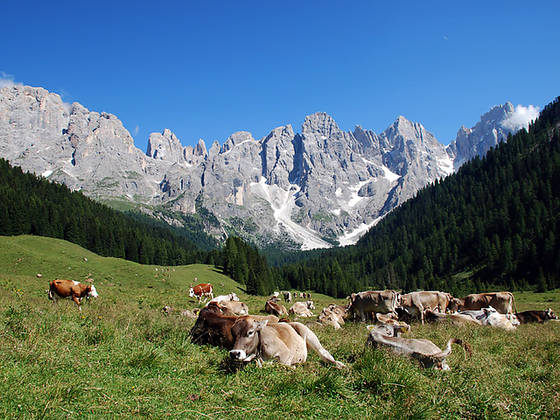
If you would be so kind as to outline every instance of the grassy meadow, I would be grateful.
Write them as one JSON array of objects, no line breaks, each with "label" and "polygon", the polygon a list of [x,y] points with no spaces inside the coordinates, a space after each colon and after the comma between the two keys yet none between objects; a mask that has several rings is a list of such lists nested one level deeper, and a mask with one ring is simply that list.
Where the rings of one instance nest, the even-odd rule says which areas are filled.
[{"label": "grassy meadow", "polygon": [[[234,291],[249,305],[250,313],[262,313],[265,298],[246,296],[240,286],[208,265],[173,267],[145,266],[113,258],[104,258],[64,241],[39,237],[0,237],[0,418],[180,418],[223,419],[427,418],[560,418],[560,322],[550,322],[543,325],[522,325],[514,333],[483,327],[413,325],[411,336],[429,338],[442,348],[450,337],[462,338],[472,345],[473,355],[467,359],[461,347],[455,346],[448,362],[452,370],[445,372],[423,369],[415,361],[393,355],[386,351],[365,348],[367,333],[364,323],[349,323],[337,332],[312,320],[304,320],[316,333],[325,347],[349,368],[338,370],[323,364],[313,352],[305,364],[292,368],[267,363],[261,370],[252,364],[238,371],[229,366],[226,349],[191,344],[188,333],[195,320],[180,316],[180,310],[197,307],[186,291],[195,280],[214,284],[216,295]],[[46,298],[47,283],[55,277],[82,281],[92,277],[100,297],[84,303],[81,313],[69,299],[55,305]],[[515,293],[518,310],[551,308],[560,313],[560,295],[558,291],[544,294]],[[316,312],[336,299],[314,294]],[[169,315],[162,314],[161,309],[166,304],[176,309]]]}]

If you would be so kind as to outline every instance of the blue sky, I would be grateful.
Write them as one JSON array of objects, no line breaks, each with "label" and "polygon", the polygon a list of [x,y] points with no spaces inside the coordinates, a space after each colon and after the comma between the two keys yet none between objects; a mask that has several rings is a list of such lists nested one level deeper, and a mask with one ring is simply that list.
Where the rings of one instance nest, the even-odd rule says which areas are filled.
[{"label": "blue sky", "polygon": [[505,103],[543,106],[560,94],[560,37],[560,1],[519,2],[515,1],[423,1],[397,2],[373,1],[203,1],[150,1],[80,2],[19,0],[2,4],[0,78],[59,92],[66,102],[78,101],[91,110],[115,113],[134,137],[136,145],[145,151],[148,133],[170,128],[186,146],[199,140],[224,142],[231,133],[241,130],[251,131],[256,139],[266,135],[272,128],[290,123],[298,132],[306,115],[319,111],[329,112],[343,130],[351,130],[357,124],[380,133],[400,115],[421,123],[443,143],[451,141],[461,125],[471,126],[493,105]]}]

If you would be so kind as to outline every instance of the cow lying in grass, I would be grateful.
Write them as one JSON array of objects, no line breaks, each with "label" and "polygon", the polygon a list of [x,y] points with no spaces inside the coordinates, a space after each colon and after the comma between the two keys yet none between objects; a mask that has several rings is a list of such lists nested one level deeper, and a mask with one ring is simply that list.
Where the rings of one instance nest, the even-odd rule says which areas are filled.
[{"label": "cow lying in grass", "polygon": [[367,327],[370,332],[368,337],[367,344],[373,346],[383,346],[388,348],[393,352],[397,354],[405,355],[418,360],[423,367],[445,370],[450,370],[446,360],[451,352],[451,345],[455,343],[463,346],[467,354],[471,354],[470,346],[457,338],[451,338],[448,342],[445,350],[442,350],[432,342],[426,339],[416,339],[400,337],[400,333],[407,331],[409,327],[405,324],[400,326],[401,323],[394,321],[390,324],[380,322],[375,325],[370,325]]},{"label": "cow lying in grass", "polygon": [[495,308],[491,307],[487,307],[479,310],[471,310],[459,312],[460,314],[469,316],[476,320],[481,324],[503,329],[511,331],[515,329],[519,324],[519,322],[514,314],[508,315],[498,312]]},{"label": "cow lying in grass", "polygon": [[530,310],[514,314],[521,324],[532,323],[543,323],[549,320],[558,320],[558,316],[554,314],[551,308],[541,311],[535,310]]},{"label": "cow lying in grass", "polygon": [[224,315],[221,307],[216,304],[212,304],[207,307],[202,308],[194,325],[190,331],[191,341],[198,344],[208,344],[225,348],[229,350],[233,348],[235,340],[232,334],[232,328],[236,321],[242,318],[248,318],[262,320],[264,319],[271,323],[278,322],[278,317],[273,315],[265,316],[261,316],[253,315],[241,317]]},{"label": "cow lying in grass", "polygon": [[235,339],[235,343],[230,353],[233,360],[244,362],[256,361],[258,365],[262,367],[262,361],[269,360],[276,360],[283,365],[291,366],[295,364],[304,363],[307,359],[308,349],[316,350],[322,360],[331,363],[337,368],[344,368],[345,366],[342,362],[336,361],[330,353],[322,346],[317,337],[310,329],[301,323],[295,322],[270,324],[265,320],[260,321],[249,317],[242,317],[233,324],[232,334]]}]

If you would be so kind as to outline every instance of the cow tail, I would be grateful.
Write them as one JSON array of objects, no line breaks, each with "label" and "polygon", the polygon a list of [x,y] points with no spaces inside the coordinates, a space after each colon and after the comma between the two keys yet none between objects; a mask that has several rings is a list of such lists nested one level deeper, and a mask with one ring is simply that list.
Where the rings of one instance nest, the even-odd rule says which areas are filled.
[{"label": "cow tail", "polygon": [[515,298],[513,294],[513,293],[510,292],[510,293],[512,297],[512,301],[514,312],[514,314],[518,312],[516,307]]}]

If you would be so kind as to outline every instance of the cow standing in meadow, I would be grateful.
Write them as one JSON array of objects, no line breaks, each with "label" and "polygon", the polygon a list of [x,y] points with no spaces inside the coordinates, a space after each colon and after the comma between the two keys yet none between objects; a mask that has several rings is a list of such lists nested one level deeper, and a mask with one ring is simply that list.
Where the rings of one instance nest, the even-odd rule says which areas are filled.
[{"label": "cow standing in meadow", "polygon": [[399,315],[408,315],[409,317],[418,318],[424,323],[424,312],[427,310],[437,311],[441,313],[445,313],[452,296],[448,293],[436,291],[416,291],[399,296],[399,307],[403,313]]},{"label": "cow standing in meadow", "polygon": [[481,293],[468,295],[461,299],[457,298],[452,298],[448,306],[449,311],[453,312],[457,311],[478,310],[485,308],[492,307],[502,314],[513,315],[514,311],[515,302],[513,294],[510,292],[493,292],[489,293]]},{"label": "cow standing in meadow", "polygon": [[353,293],[350,297],[350,301],[349,311],[353,316],[354,318],[359,317],[363,322],[370,317],[372,313],[394,313],[399,295],[395,290],[384,290],[382,291],[365,291],[357,293]]},{"label": "cow standing in meadow", "polygon": [[209,283],[203,283],[189,288],[189,296],[192,297],[196,297],[196,298],[199,304],[203,296],[204,297],[212,299],[213,299],[213,288],[211,284]]},{"label": "cow standing in meadow", "polygon": [[81,312],[81,307],[80,305],[84,297],[88,300],[90,297],[97,298],[98,294],[94,285],[88,285],[71,280],[55,279],[49,283],[48,297],[56,303],[58,298],[69,298],[73,300]]}]

